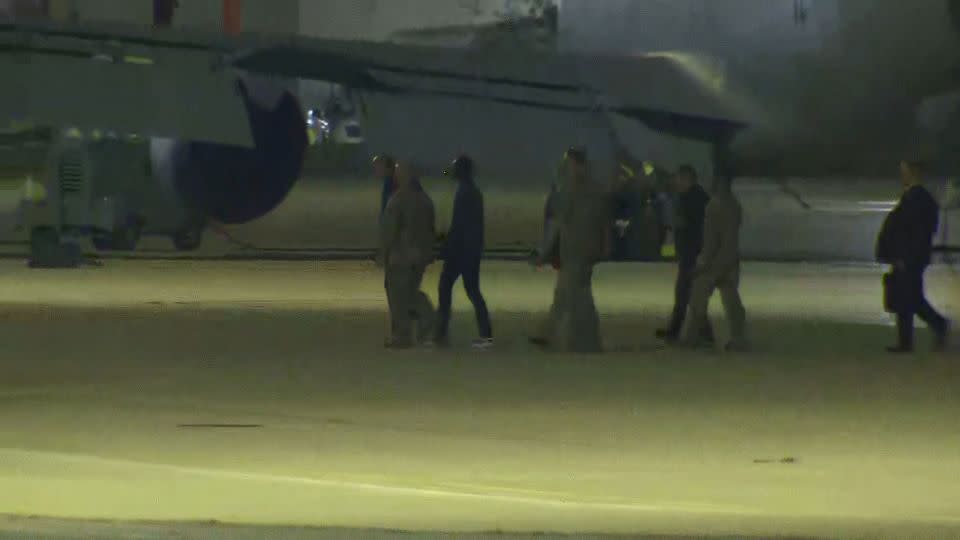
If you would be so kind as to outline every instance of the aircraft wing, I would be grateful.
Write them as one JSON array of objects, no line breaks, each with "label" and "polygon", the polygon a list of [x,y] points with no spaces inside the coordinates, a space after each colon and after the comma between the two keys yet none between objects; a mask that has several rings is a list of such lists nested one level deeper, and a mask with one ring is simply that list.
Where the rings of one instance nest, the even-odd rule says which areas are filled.
[{"label": "aircraft wing", "polygon": [[748,122],[715,91],[668,55],[621,58],[602,58],[500,48],[458,49],[284,36],[243,35],[234,36],[166,29],[158,30],[120,25],[82,25],[51,23],[0,22],[0,69],[7,84],[0,85],[0,122],[6,119],[107,128],[140,133],[242,145],[252,144],[243,104],[235,85],[238,72],[270,77],[323,80],[370,92],[423,94],[499,102],[510,105],[566,111],[590,112],[598,109],[631,117],[654,129],[677,136],[705,140],[732,133]]}]

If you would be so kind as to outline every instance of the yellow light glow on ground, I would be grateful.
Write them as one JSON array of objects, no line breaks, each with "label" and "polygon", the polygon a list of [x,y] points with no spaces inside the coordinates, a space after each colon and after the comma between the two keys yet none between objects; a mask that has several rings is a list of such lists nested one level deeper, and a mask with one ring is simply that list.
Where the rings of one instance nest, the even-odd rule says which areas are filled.
[{"label": "yellow light glow on ground", "polygon": [[[755,351],[744,356],[660,349],[652,334],[669,312],[675,268],[669,265],[601,265],[595,279],[604,336],[615,352],[597,357],[543,354],[526,346],[525,333],[543,315],[551,296],[554,272],[533,272],[524,264],[486,263],[483,291],[493,311],[498,347],[482,354],[468,350],[475,324],[462,290],[455,296],[454,350],[387,353],[381,347],[385,323],[382,274],[367,263],[315,263],[110,261],[104,268],[58,273],[31,272],[18,263],[0,261],[6,351],[0,363],[0,477],[0,513],[112,519],[183,520],[433,530],[489,530],[862,537],[877,529],[930,538],[958,532],[956,424],[960,400],[953,390],[960,368],[952,358],[922,354],[913,362],[878,354],[893,332],[878,305],[879,268],[746,264],[742,281]],[[930,275],[930,295],[955,315],[960,310],[957,275],[937,269]],[[201,431],[177,429],[183,423],[260,424],[262,429]],[[434,296],[438,268],[431,268],[424,289]]]}]

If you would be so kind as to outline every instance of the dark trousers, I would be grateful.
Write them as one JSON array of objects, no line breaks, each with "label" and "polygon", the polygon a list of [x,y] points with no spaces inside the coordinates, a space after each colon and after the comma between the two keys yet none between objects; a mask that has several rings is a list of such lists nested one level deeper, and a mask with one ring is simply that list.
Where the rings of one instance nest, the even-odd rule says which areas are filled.
[{"label": "dark trousers", "polygon": [[438,323],[436,333],[436,337],[438,341],[447,339],[452,305],[452,289],[457,280],[462,278],[465,292],[473,305],[481,338],[492,338],[492,329],[488,309],[480,290],[480,262],[461,263],[454,261],[445,261],[439,281],[439,290]]},{"label": "dark trousers", "polygon": [[947,320],[933,308],[926,298],[924,280],[925,267],[916,267],[914,268],[898,269],[894,271],[895,285],[897,289],[897,322],[899,341],[899,346],[908,349],[913,348],[914,338],[914,320],[915,316],[920,318],[933,330],[939,334],[946,330]]},{"label": "dark trousers", "polygon": [[[696,260],[691,262],[683,261],[678,265],[678,271],[675,286],[675,300],[673,312],[667,330],[670,337],[679,337],[683,329],[691,297],[691,293],[694,279],[694,273],[696,266]],[[713,340],[713,335],[712,328],[708,323],[704,331],[704,338],[708,340]]]}]

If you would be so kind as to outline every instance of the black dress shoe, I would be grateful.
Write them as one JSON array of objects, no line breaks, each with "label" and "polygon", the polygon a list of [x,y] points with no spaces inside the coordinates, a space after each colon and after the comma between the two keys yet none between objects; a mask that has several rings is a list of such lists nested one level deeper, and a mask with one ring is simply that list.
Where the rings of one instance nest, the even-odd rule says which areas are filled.
[{"label": "black dress shoe", "polygon": [[657,329],[655,333],[656,338],[663,340],[675,340],[679,337],[678,333],[665,329]]},{"label": "black dress shoe", "polygon": [[946,323],[942,329],[936,335],[934,343],[934,352],[945,352],[947,348],[950,331],[950,323]]},{"label": "black dress shoe", "polygon": [[530,343],[536,346],[541,347],[546,347],[550,344],[547,339],[540,337],[529,337],[528,339]]},{"label": "black dress shoe", "polygon": [[911,348],[899,346],[887,347],[887,352],[891,354],[909,354],[913,353],[913,349]]},{"label": "black dress shoe", "polygon": [[750,351],[746,343],[732,342],[728,342],[724,347],[724,351],[728,353],[745,353]]},{"label": "black dress shoe", "polygon": [[413,348],[413,344],[408,342],[399,341],[395,341],[388,339],[384,343],[384,347],[388,350],[407,350]]}]

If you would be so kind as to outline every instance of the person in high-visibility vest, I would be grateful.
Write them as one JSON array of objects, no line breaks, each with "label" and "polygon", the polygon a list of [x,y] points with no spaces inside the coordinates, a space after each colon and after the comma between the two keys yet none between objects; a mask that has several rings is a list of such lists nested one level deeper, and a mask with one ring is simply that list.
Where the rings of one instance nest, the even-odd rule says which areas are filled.
[{"label": "person in high-visibility vest", "polygon": [[45,185],[41,182],[35,181],[32,176],[28,176],[23,186],[17,210],[17,218],[15,226],[15,230],[22,230],[26,223],[28,212],[31,208],[41,207],[46,205],[47,197],[47,191]]},{"label": "person in high-visibility vest", "polygon": [[28,176],[24,184],[21,200],[23,202],[27,202],[36,205],[40,205],[46,202],[47,196],[47,191],[45,185],[41,182],[36,182],[32,176]]}]

